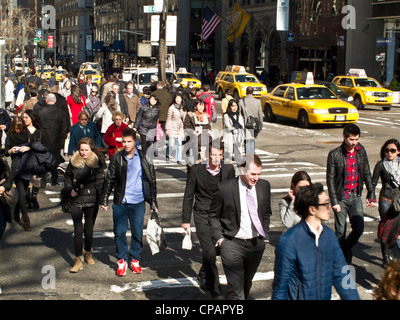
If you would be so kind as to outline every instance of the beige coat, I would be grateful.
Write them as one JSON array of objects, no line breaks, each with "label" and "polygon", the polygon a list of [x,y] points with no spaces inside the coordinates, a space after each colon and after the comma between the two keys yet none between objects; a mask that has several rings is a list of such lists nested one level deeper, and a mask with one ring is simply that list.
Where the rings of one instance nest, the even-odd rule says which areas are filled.
[{"label": "beige coat", "polygon": [[176,138],[180,136],[182,137],[184,136],[183,125],[183,120],[186,114],[182,109],[183,108],[179,109],[174,106],[176,105],[171,105],[168,110],[168,113],[165,128],[166,128],[166,132],[169,137]]}]

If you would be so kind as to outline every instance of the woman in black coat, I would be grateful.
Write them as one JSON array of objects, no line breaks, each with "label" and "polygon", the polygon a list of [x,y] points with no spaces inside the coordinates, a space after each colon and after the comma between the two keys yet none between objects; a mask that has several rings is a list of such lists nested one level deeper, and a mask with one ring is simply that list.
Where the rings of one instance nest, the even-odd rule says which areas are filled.
[{"label": "woman in black coat", "polygon": [[[103,189],[105,164],[100,157],[97,155],[93,141],[87,137],[83,137],[78,144],[78,150],[72,156],[64,175],[65,179],[65,186],[62,192],[69,203],[70,207],[70,211],[74,225],[75,264],[70,271],[74,274],[83,268],[82,259],[81,260],[83,245],[83,233],[85,236],[84,251],[84,259],[89,264],[95,264],[92,257],[93,229],[96,215],[98,211],[98,201]],[[85,219],[84,227],[82,221],[83,215]]]},{"label": "woman in black coat", "polygon": [[13,180],[12,174],[7,162],[3,157],[0,157],[0,239],[1,239],[6,227],[6,222],[10,222],[11,218],[9,214],[10,214],[10,209],[4,198],[3,193],[10,190],[12,186]]},{"label": "woman in black coat", "polygon": [[27,210],[26,195],[30,181],[34,173],[33,162],[29,144],[30,142],[30,135],[21,117],[18,116],[13,119],[10,129],[7,134],[4,153],[8,156],[11,156],[11,170],[18,193],[18,202],[14,209],[14,218],[17,222],[21,222],[19,213],[21,210],[22,216],[22,224],[25,231],[31,231],[30,221]]}]

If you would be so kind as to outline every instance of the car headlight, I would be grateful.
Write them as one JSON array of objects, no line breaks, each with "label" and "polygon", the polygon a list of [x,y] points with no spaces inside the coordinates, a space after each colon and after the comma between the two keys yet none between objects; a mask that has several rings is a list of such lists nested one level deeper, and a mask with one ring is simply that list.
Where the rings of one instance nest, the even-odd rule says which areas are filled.
[{"label": "car headlight", "polygon": [[372,96],[373,94],[374,93],[370,91],[366,91],[365,94],[367,96]]},{"label": "car headlight", "polygon": [[355,108],[349,108],[349,112],[350,114],[354,114],[358,113],[358,110]]},{"label": "car headlight", "polygon": [[243,86],[241,89],[243,89],[241,90],[245,92],[247,90],[247,86]]},{"label": "car headlight", "polygon": [[352,102],[354,100],[352,96],[349,96],[347,100],[348,102]]},{"label": "car headlight", "polygon": [[328,114],[328,110],[326,109],[312,109],[311,108],[310,113],[319,114]]},{"label": "car headlight", "polygon": [[393,96],[393,92],[388,92],[387,96],[389,97]]}]

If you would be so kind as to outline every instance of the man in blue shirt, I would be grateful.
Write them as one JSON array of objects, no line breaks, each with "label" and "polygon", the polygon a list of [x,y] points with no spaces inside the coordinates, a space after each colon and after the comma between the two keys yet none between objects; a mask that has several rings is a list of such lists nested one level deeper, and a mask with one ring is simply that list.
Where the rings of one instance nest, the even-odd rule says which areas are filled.
[{"label": "man in blue shirt", "polygon": [[[122,141],[124,149],[114,154],[110,161],[108,169],[100,208],[107,210],[108,198],[115,186],[113,207],[114,230],[116,249],[116,254],[118,261],[118,265],[117,276],[125,276],[129,259],[133,273],[141,273],[142,270],[139,263],[142,246],[142,239],[145,209],[145,200],[151,206],[151,210],[157,212],[156,187],[156,180],[154,166],[149,164],[145,157],[140,150],[136,148],[137,139],[135,130],[128,127],[122,132]],[[131,230],[131,242],[129,248],[126,236],[129,225]]]}]

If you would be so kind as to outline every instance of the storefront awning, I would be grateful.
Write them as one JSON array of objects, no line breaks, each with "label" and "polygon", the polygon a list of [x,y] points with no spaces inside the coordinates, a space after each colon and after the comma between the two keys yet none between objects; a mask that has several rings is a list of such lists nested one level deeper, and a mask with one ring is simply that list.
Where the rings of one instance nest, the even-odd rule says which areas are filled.
[{"label": "storefront awning", "polygon": [[102,41],[95,41],[93,45],[93,52],[103,52],[104,50],[104,42]]},{"label": "storefront awning", "polygon": [[119,53],[123,53],[124,51],[124,41],[122,40],[114,40],[113,44],[112,45],[111,52]]}]

